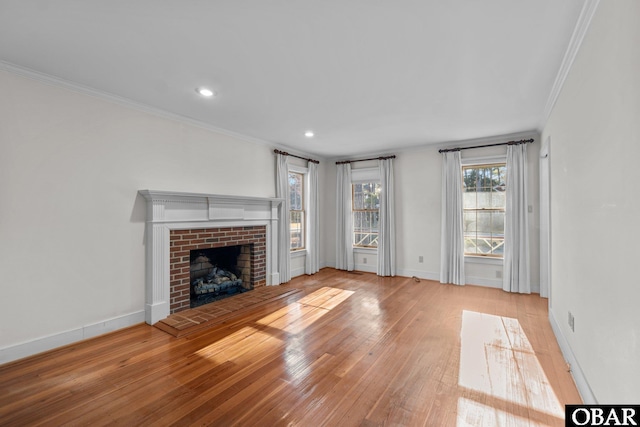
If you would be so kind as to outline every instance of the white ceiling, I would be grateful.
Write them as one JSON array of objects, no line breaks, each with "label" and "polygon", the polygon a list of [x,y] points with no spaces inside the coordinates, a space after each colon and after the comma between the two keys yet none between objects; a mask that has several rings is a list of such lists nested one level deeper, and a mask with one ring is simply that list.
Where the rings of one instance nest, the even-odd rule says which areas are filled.
[{"label": "white ceiling", "polygon": [[[37,0],[0,0],[0,62],[34,71],[219,128],[290,149],[325,157],[348,156],[388,152],[399,148],[500,135],[537,129],[543,119],[544,109],[583,4],[583,0],[323,0]],[[213,99],[204,99],[195,93],[196,86],[209,86],[219,94]],[[317,136],[308,140],[302,133],[311,128]]]}]

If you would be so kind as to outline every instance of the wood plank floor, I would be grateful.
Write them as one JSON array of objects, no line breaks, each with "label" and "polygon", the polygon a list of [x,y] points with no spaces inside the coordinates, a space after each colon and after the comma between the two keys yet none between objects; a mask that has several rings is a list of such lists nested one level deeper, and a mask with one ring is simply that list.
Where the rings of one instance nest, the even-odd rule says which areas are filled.
[{"label": "wood plank floor", "polygon": [[149,325],[140,325],[5,365],[0,366],[0,426],[47,425],[89,425],[340,426],[426,426],[563,425],[564,405],[581,402],[549,325],[545,299],[532,295],[516,295],[493,289],[471,286],[461,287],[405,278],[381,278],[371,274],[353,274],[326,269],[313,276],[293,279],[291,285],[304,291],[243,312],[233,320],[179,339]]},{"label": "wood plank floor", "polygon": [[199,307],[185,310],[170,315],[166,318],[157,322],[154,326],[176,337],[182,337],[219,323],[224,323],[241,315],[241,311],[249,310],[253,307],[275,299],[284,298],[300,291],[289,286],[263,286],[248,292],[231,296],[225,299],[212,302]]}]

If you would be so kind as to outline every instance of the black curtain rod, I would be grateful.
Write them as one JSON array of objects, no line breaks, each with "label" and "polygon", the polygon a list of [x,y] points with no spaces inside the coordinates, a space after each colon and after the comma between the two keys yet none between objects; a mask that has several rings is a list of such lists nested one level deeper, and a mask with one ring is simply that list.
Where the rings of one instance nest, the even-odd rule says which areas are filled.
[{"label": "black curtain rod", "polygon": [[295,155],[282,151],[275,149],[274,148],[274,153],[293,157],[308,161],[313,163],[317,164],[321,163],[317,160],[316,160]]},{"label": "black curtain rod", "polygon": [[384,156],[373,158],[356,160],[352,160],[336,161],[336,164],[345,164],[357,162],[375,160],[380,160],[393,159],[397,157],[395,155],[391,155],[389,156]]},{"label": "black curtain rod", "polygon": [[462,147],[453,148],[449,149],[438,149],[439,153],[452,152],[471,149],[496,146],[507,145],[516,145],[530,143],[534,142],[533,138],[527,140],[511,141],[500,143],[491,144],[474,146]]}]

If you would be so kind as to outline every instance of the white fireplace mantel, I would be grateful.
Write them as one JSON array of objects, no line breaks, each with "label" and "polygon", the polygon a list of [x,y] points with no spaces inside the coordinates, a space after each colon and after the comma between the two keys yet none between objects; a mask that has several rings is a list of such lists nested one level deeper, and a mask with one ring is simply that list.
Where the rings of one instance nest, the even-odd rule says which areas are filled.
[{"label": "white fireplace mantel", "polygon": [[148,324],[153,324],[167,317],[170,312],[170,270],[169,254],[170,230],[182,230],[186,229],[249,226],[266,226],[266,285],[280,285],[277,255],[277,246],[278,208],[283,200],[278,198],[264,198],[162,191],[140,190],[139,192],[147,201],[146,257],[145,310],[145,319]]}]

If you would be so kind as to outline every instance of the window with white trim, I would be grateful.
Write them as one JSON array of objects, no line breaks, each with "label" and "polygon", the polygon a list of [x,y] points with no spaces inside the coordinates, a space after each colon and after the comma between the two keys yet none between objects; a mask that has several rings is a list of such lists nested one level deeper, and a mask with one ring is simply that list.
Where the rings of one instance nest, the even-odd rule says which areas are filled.
[{"label": "window with white trim", "polygon": [[462,167],[463,183],[463,218],[464,252],[465,256],[473,256],[503,258],[504,250],[504,245],[506,194],[506,163],[502,162],[468,165]]},{"label": "window with white trim", "polygon": [[296,251],[305,249],[305,233],[306,229],[305,224],[305,174],[289,170],[288,174],[290,205],[290,247],[291,251]]},{"label": "window with white trim", "polygon": [[379,208],[380,182],[352,183],[352,209],[353,221],[354,247],[362,247],[377,248],[378,244],[379,220]]}]

